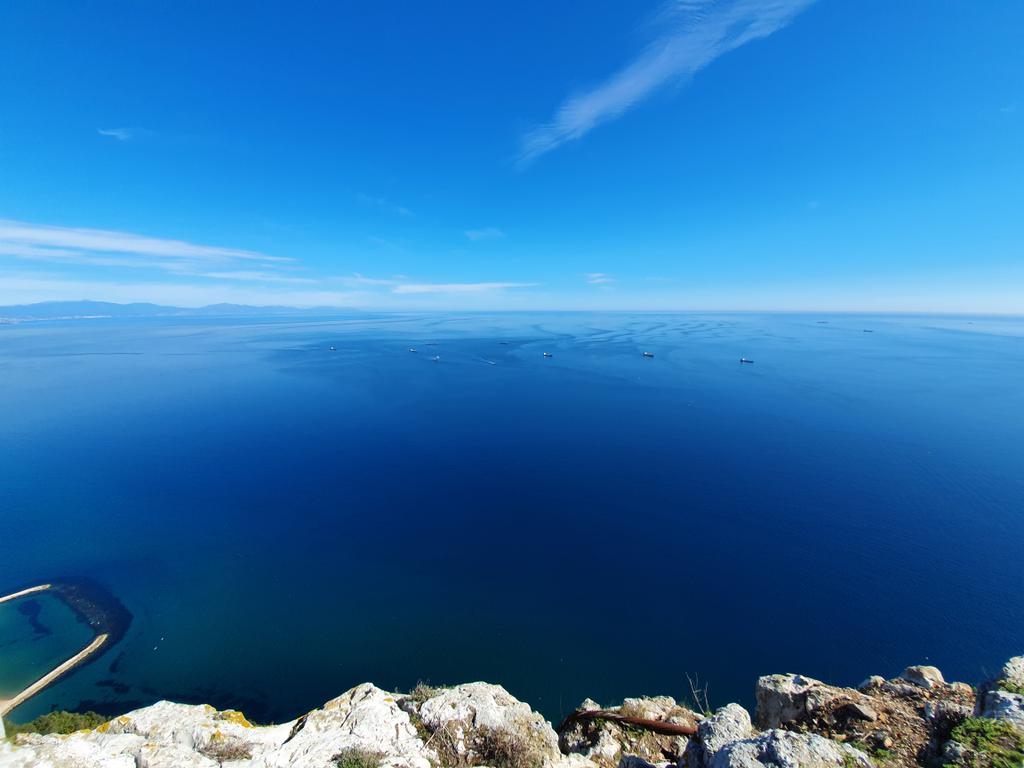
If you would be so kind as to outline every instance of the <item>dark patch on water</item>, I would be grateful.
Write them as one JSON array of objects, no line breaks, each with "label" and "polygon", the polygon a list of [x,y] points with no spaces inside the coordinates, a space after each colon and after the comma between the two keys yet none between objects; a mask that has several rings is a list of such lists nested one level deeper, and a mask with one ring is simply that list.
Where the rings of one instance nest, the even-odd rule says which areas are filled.
[{"label": "dark patch on water", "polygon": [[42,610],[42,605],[36,600],[30,599],[24,601],[19,604],[17,610],[22,615],[29,621],[34,633],[37,637],[41,637],[51,635],[53,631],[39,620],[39,615]]},{"label": "dark patch on water", "polygon": [[116,693],[122,695],[131,690],[131,686],[116,681],[112,679],[106,679],[95,682],[96,687],[110,688]]},{"label": "dark patch on water", "polygon": [[122,639],[132,620],[132,615],[116,597],[96,581],[85,579],[79,579],[74,581],[60,581],[53,584],[52,591],[69,606],[81,622],[90,626],[96,634],[108,634],[108,640],[96,653],[89,657],[88,661],[93,661],[115,645]]}]

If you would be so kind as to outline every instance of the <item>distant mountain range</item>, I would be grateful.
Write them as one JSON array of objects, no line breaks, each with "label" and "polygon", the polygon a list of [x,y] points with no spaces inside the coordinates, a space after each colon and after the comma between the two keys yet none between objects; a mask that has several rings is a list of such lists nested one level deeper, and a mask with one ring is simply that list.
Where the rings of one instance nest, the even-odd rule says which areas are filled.
[{"label": "distant mountain range", "polygon": [[122,304],[96,301],[53,301],[22,305],[0,306],[0,321],[17,322],[37,320],[105,318],[188,317],[217,317],[283,315],[325,315],[356,314],[357,310],[323,307],[302,309],[282,306],[254,306],[230,304],[217,304],[196,308],[186,308],[145,303]]}]

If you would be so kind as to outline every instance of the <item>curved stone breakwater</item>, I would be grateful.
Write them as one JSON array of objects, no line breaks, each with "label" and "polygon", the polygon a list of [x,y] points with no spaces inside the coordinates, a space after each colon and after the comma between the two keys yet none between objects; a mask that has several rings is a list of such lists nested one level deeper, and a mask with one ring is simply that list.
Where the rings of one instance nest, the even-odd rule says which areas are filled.
[{"label": "curved stone breakwater", "polygon": [[97,584],[90,581],[60,581],[34,586],[0,597],[0,603],[6,602],[46,592],[57,597],[69,607],[80,621],[90,626],[95,633],[93,640],[81,650],[47,673],[10,699],[0,701],[0,716],[5,716],[32,697],[80,667],[95,660],[122,638],[131,622],[132,615],[117,598]]},{"label": "curved stone breakwater", "polygon": [[1024,765],[1024,664],[1023,656],[1009,660],[998,677],[975,688],[963,683],[948,683],[934,666],[909,667],[894,679],[872,676],[856,688],[840,688],[797,674],[768,675],[757,680],[755,716],[735,703],[711,713],[700,713],[668,697],[640,697],[606,709],[589,699],[555,731],[547,721],[499,686],[479,682],[447,688],[419,687],[409,694],[387,692],[366,682],[293,721],[273,726],[253,726],[241,712],[163,702],[120,716],[94,729],[65,736],[18,734],[15,745],[0,746],[0,766],[100,768],[414,768],[486,766],[497,768],[857,768],[896,768],[937,765],[984,768]]}]

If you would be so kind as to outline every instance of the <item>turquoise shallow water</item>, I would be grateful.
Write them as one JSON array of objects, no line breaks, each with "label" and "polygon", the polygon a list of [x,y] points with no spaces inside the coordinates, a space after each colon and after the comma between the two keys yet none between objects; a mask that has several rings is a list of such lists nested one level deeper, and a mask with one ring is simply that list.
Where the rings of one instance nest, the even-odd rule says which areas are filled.
[{"label": "turquoise shallow water", "polygon": [[94,634],[66,605],[53,596],[43,593],[0,604],[0,698],[9,698],[85,647],[93,638]]},{"label": "turquoise shallow water", "polygon": [[892,675],[909,663],[934,662],[951,676],[975,681],[1020,649],[1024,623],[1024,323],[1020,319],[862,316],[506,314],[295,319],[98,321],[0,326],[0,530],[0,592],[53,578],[95,578],[120,598],[135,615],[124,641],[17,712],[21,720],[55,706],[118,711],[164,697],[239,707],[261,720],[288,719],[367,679],[390,688],[481,679],[499,682],[555,720],[587,695],[603,702],[641,693],[685,694],[687,673],[708,681],[713,701],[750,701],[756,675],[789,670],[851,684],[872,673]]}]

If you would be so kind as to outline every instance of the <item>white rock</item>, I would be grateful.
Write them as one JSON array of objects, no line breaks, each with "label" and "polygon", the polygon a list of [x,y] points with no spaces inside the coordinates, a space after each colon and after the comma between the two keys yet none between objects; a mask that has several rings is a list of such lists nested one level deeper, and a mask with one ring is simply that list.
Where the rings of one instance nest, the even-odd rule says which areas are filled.
[{"label": "white rock", "polygon": [[145,741],[136,735],[121,735],[109,736],[92,732],[80,732],[68,735],[47,735],[28,734],[19,736],[15,748],[7,755],[0,753],[0,766],[26,768],[137,768],[135,756]]},{"label": "white rock", "polygon": [[718,751],[709,764],[713,768],[794,768],[872,768],[872,764],[867,755],[851,747],[837,743],[815,734],[801,734],[778,730],[771,730],[755,738],[732,742]]},{"label": "white rock", "polygon": [[649,762],[643,758],[635,755],[624,755],[619,761],[617,768],[661,768],[663,767]]},{"label": "white rock", "polygon": [[692,768],[709,765],[715,754],[730,742],[751,738],[753,731],[750,715],[743,707],[733,702],[721,708],[715,714],[699,722],[696,738],[691,740],[685,756],[680,764]]},{"label": "white rock", "polygon": [[141,747],[136,757],[136,768],[217,768],[220,764],[215,760],[190,749],[179,746],[161,746],[146,744]]},{"label": "white rock", "polygon": [[870,688],[882,685],[886,682],[884,678],[878,675],[872,675],[860,683],[857,688],[860,692]]},{"label": "white rock", "polygon": [[944,678],[940,670],[933,666],[918,665],[907,667],[898,678],[906,681],[923,688],[931,689],[945,684]]},{"label": "white rock", "polygon": [[[255,727],[236,712],[218,712],[211,707],[182,705],[164,701],[117,718],[94,730],[67,735],[20,735],[16,747],[0,753],[0,768],[214,768],[220,764],[227,768],[334,768],[333,756],[351,747],[382,755],[381,765],[390,768],[429,768],[432,755],[417,734],[408,714],[398,707],[395,696],[367,683],[351,690],[298,720],[278,726]],[[239,745],[241,753],[251,757],[221,762],[211,758],[220,744]]]},{"label": "white rock", "polygon": [[1024,729],[1024,695],[998,690],[990,690],[985,695],[983,701],[979,702],[980,706],[980,715],[983,717],[1007,721]]},{"label": "white rock", "polygon": [[487,730],[503,731],[537,752],[542,761],[552,764],[561,758],[557,736],[549,723],[526,704],[516,699],[501,686],[478,682],[444,689],[422,703],[419,709],[419,715],[427,729],[433,732],[443,729],[450,737],[459,755],[466,755],[474,751],[474,738]]},{"label": "white rock", "polygon": [[427,751],[407,713],[398,706],[396,696],[367,683],[356,687],[288,726],[283,743],[272,750],[254,755],[270,768],[315,768],[333,766],[332,757],[345,749],[360,749],[394,758],[414,768],[429,768],[431,753]]},{"label": "white rock", "polygon": [[812,678],[791,674],[777,674],[760,677],[756,683],[756,712],[758,724],[763,729],[776,728],[784,724],[802,719],[807,713],[806,708],[808,692],[814,688],[825,684]]},{"label": "white rock", "polygon": [[1000,682],[1004,685],[1008,684],[1020,690],[1024,690],[1024,656],[1017,656],[1008,660],[1003,666],[999,676]]}]

